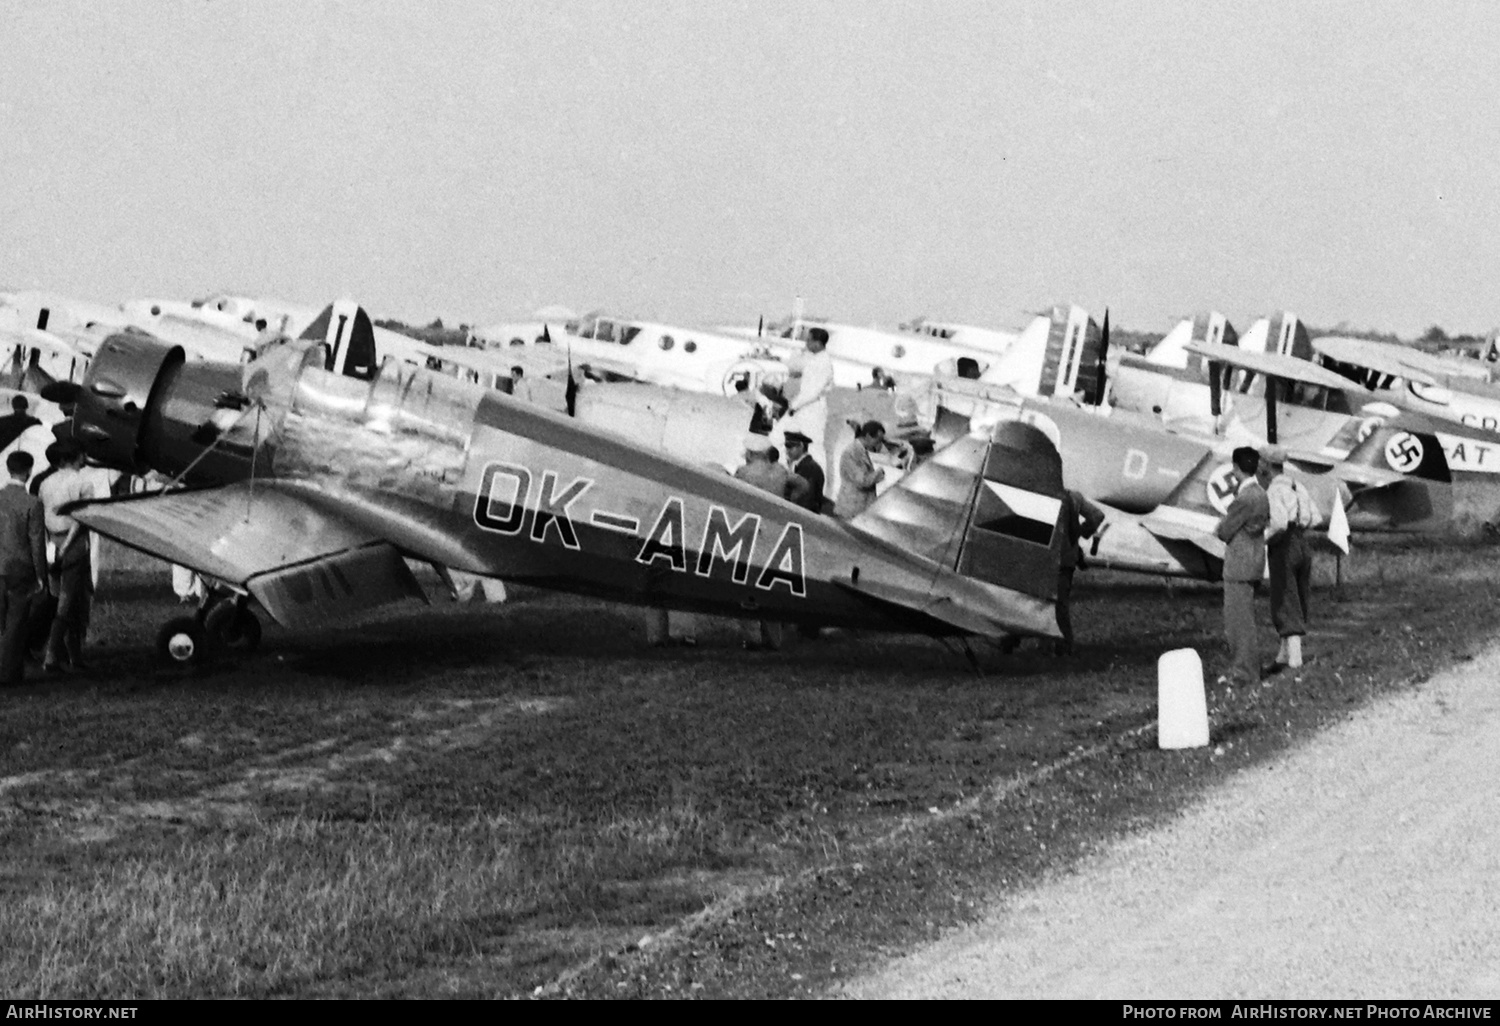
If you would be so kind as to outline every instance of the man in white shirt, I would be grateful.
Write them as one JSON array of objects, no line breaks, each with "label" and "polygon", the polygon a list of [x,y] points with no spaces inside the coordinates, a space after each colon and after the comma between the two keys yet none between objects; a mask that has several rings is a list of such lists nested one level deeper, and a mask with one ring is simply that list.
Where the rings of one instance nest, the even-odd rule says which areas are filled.
[{"label": "man in white shirt", "polygon": [[41,483],[38,494],[43,506],[46,531],[55,551],[51,572],[51,585],[59,603],[52,624],[43,663],[43,669],[59,673],[66,668],[84,669],[80,656],[89,621],[93,589],[89,532],[72,517],[62,513],[61,509],[70,503],[99,497],[94,483],[85,472],[85,459],[81,445],[70,439],[59,442],[56,451],[58,469]]},{"label": "man in white shirt", "polygon": [[1273,476],[1267,488],[1269,520],[1265,533],[1273,624],[1281,637],[1276,667],[1300,668],[1303,664],[1302,640],[1306,633],[1310,604],[1312,553],[1305,536],[1307,530],[1319,522],[1321,514],[1308,488],[1285,472],[1286,452],[1280,445],[1272,445],[1261,451],[1261,463],[1270,467]]},{"label": "man in white shirt", "polygon": [[795,393],[790,398],[786,412],[779,425],[783,438],[781,447],[785,448],[784,435],[787,431],[799,432],[809,438],[808,452],[822,465],[828,464],[824,441],[828,416],[828,395],[833,386],[834,369],[831,356],[826,352],[828,334],[825,328],[811,327],[808,333],[805,352],[794,358],[789,367],[789,377],[797,382]]}]

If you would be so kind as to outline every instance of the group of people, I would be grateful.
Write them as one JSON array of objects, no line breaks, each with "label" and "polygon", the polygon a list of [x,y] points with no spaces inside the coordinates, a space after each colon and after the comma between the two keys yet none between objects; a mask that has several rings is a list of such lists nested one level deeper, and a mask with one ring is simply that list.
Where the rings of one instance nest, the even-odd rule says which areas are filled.
[{"label": "group of people", "polygon": [[780,453],[768,435],[752,433],[744,441],[744,462],[734,473],[735,477],[816,513],[830,512],[839,519],[852,519],[872,503],[885,476],[885,470],[875,466],[871,456],[885,447],[885,428],[881,422],[873,420],[855,426],[855,438],[841,453],[839,459],[840,484],[837,499],[831,502],[826,495],[826,475],[822,466],[811,453],[812,439],[800,430],[787,430],[783,435],[787,462],[781,463]]},{"label": "group of people", "polygon": [[[1287,454],[1281,446],[1272,445],[1259,450],[1246,446],[1235,449],[1231,460],[1243,480],[1217,527],[1217,536],[1227,544],[1222,578],[1225,631],[1231,654],[1231,664],[1224,682],[1241,685],[1257,682],[1265,673],[1303,666],[1302,640],[1307,632],[1311,578],[1312,558],[1306,532],[1319,521],[1320,513],[1307,487],[1284,472]],[[1268,571],[1272,620],[1281,639],[1276,661],[1265,667],[1261,666],[1254,607],[1255,589]]]},{"label": "group of people", "polygon": [[95,485],[84,472],[85,458],[82,446],[71,438],[62,438],[47,449],[48,469],[34,476],[35,461],[30,453],[17,449],[6,457],[7,484],[0,488],[0,571],[4,582],[0,592],[0,685],[20,685],[28,656],[39,659],[45,672],[66,672],[86,669],[80,656],[89,621],[93,590],[90,533],[62,510],[74,502],[95,497]]}]

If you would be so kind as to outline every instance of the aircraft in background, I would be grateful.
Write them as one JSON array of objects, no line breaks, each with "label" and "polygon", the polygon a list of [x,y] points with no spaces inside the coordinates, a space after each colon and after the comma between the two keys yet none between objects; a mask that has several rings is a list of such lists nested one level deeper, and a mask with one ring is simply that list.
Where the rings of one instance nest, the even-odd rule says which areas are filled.
[{"label": "aircraft in background", "polygon": [[1307,329],[1296,315],[1286,311],[1257,320],[1242,336],[1222,314],[1212,310],[1181,321],[1144,355],[1121,353],[1113,372],[1113,402],[1119,408],[1157,416],[1166,424],[1210,432],[1241,395],[1252,394],[1253,377],[1243,376],[1222,383],[1218,393],[1211,390],[1207,362],[1191,348],[1198,344],[1231,346],[1247,352],[1267,352],[1309,360],[1313,354]]},{"label": "aircraft in background", "polygon": [[924,317],[919,317],[897,326],[904,333],[938,339],[971,349],[978,350],[1001,357],[1019,337],[1019,331],[1005,331],[960,323],[939,321]]},{"label": "aircraft in background", "polygon": [[742,338],[655,322],[614,317],[595,312],[554,324],[545,321],[498,325],[477,331],[478,337],[507,354],[522,349],[552,352],[595,379],[639,382],[719,395],[758,394],[763,386],[780,387],[788,377],[785,364],[764,349]]},{"label": "aircraft in background", "polygon": [[[301,340],[280,341],[245,365],[187,360],[182,348],[139,332],[106,338],[78,394],[77,429],[94,461],[134,474],[153,470],[174,478],[168,490],[76,507],[79,521],[108,537],[223,582],[197,616],[165,624],[157,644],[173,660],[193,660],[209,641],[248,648],[260,634],[251,599],[282,625],[310,625],[422,592],[404,559],[646,605],[734,616],[937,634],[1057,636],[1054,614],[1062,468],[1050,442],[1026,424],[999,425],[988,436],[962,438],[940,456],[952,497],[919,524],[903,525],[884,515],[881,503],[904,502],[905,481],[850,524],[818,516],[731,478],[491,390],[388,360],[376,371],[352,356],[339,361],[312,325]],[[347,352],[374,349],[366,317],[356,316]]]},{"label": "aircraft in background", "polygon": [[799,313],[783,321],[762,324],[756,338],[777,353],[789,357],[804,350],[808,339],[815,330],[827,334],[826,350],[833,362],[835,386],[851,388],[887,387],[887,381],[937,375],[976,377],[988,370],[999,357],[997,353],[926,333],[900,333],[836,323],[822,319],[805,317]]},{"label": "aircraft in background", "polygon": [[759,336],[789,353],[801,352],[814,329],[828,332],[827,352],[833,360],[835,385],[852,388],[911,385],[923,386],[930,378],[962,378],[1006,386],[1026,395],[1071,395],[1082,391],[1091,403],[1101,400],[1105,383],[1104,358],[1108,345],[1107,333],[1079,306],[1055,306],[1033,317],[1024,329],[1000,347],[980,348],[980,339],[957,332],[950,338],[938,331],[898,334],[795,316],[786,322],[764,326]]},{"label": "aircraft in background", "polygon": [[1333,368],[1371,391],[1373,400],[1385,401],[1396,407],[1492,434],[1500,434],[1500,387],[1485,376],[1451,373],[1450,364],[1458,363],[1477,368],[1485,366],[1469,360],[1449,361],[1400,346],[1332,336],[1315,339],[1312,347]]},{"label": "aircraft in background", "polygon": [[[938,414],[934,429],[936,445],[953,435],[1004,420],[1018,420],[1040,428],[1062,453],[1065,483],[1104,507],[1111,532],[1094,546],[1093,556],[1112,567],[1149,573],[1217,579],[1224,549],[1212,532],[1240,483],[1229,457],[1235,444],[1218,438],[1197,438],[1165,431],[1154,419],[1119,410],[1102,417],[1096,410],[1071,401],[1025,398],[975,382],[945,381],[932,385]],[[1446,465],[1436,441],[1398,424],[1372,429],[1345,460],[1334,464],[1293,453],[1288,467],[1307,484],[1325,517],[1320,527],[1334,539],[1347,538],[1348,529],[1440,533],[1449,529],[1454,501]],[[1414,438],[1426,457],[1392,464],[1388,452],[1404,452]]]}]

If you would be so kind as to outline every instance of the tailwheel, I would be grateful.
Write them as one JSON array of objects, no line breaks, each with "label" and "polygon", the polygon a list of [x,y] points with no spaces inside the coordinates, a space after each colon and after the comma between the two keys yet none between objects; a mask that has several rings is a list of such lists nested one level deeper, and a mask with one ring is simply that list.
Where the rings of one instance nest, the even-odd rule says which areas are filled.
[{"label": "tailwheel", "polygon": [[164,661],[177,666],[190,666],[202,663],[206,655],[206,637],[203,625],[195,617],[179,617],[169,621],[158,631],[156,647],[158,654]]},{"label": "tailwheel", "polygon": [[241,603],[232,601],[223,601],[211,608],[204,620],[204,630],[209,638],[229,651],[239,654],[248,654],[257,648],[262,638],[262,627],[257,617]]}]

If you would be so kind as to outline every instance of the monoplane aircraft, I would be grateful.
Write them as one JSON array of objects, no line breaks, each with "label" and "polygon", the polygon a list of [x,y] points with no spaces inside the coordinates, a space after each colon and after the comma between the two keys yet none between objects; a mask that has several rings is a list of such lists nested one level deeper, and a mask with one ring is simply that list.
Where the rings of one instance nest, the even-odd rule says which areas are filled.
[{"label": "monoplane aircraft", "polygon": [[[248,646],[260,637],[252,599],[280,624],[305,626],[422,592],[405,560],[648,605],[734,616],[956,635],[1055,635],[1054,588],[1060,551],[1061,467],[1055,448],[1034,427],[1002,424],[986,436],[966,436],[942,452],[921,485],[903,483],[850,524],[821,517],[734,479],[481,387],[388,360],[377,370],[351,357],[339,362],[322,335],[310,328],[308,337],[271,346],[246,365],[187,360],[182,348],[140,332],[108,337],[79,391],[76,429],[95,461],[135,473],[156,470],[175,483],[163,491],[81,505],[77,519],[100,533],[221,582],[198,616],[165,624],[158,645],[171,659],[194,660],[209,642]],[[925,512],[905,525],[888,511],[897,502]],[[374,347],[369,337],[350,337],[354,350]]]},{"label": "monoplane aircraft", "polygon": [[590,377],[603,380],[628,380],[719,395],[758,394],[763,386],[779,387],[787,378],[786,366],[761,344],[712,331],[617,317],[596,312],[557,323],[545,323],[535,332],[530,325],[500,325],[480,331],[480,337],[508,354],[519,349],[551,352],[559,360],[567,360]]}]

